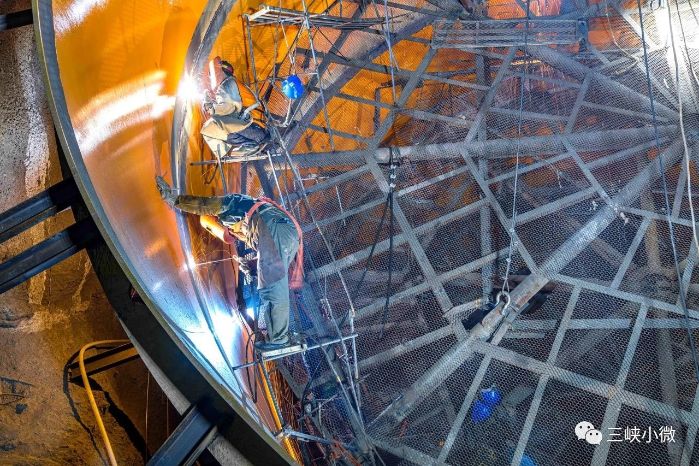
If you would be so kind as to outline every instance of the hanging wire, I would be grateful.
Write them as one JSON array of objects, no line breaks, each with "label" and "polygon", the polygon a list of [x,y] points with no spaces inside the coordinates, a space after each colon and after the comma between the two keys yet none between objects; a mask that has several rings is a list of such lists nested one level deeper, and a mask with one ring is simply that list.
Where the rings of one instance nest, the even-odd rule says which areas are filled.
[{"label": "hanging wire", "polygon": [[[698,87],[699,85],[699,78],[694,70],[694,69],[686,39],[682,18],[677,0],[675,3],[678,15],[679,24],[682,36],[685,52],[687,56],[687,62],[689,67],[690,75],[694,80]],[[692,9],[692,12],[694,13],[691,1],[688,1],[688,3]],[[695,20],[699,27],[699,21],[695,15]]]},{"label": "hanging wire", "polygon": [[[284,157],[287,166],[284,170],[290,170],[292,178],[301,194],[300,200],[306,207],[315,228],[319,233],[331,257],[332,262],[336,262],[333,251],[316,219],[308,199],[302,179],[291,159],[290,154],[274,120],[272,120],[267,107],[263,107],[274,140],[278,141],[279,150]],[[356,412],[361,432],[356,433],[366,436],[361,411],[361,399],[355,385],[359,380],[357,349],[354,338],[351,342],[353,356],[351,369],[348,349],[344,341],[340,343],[344,356],[340,357],[346,368],[349,383],[350,393],[346,392],[340,381],[340,386],[346,399],[350,402],[349,409]],[[308,9],[304,3],[304,11],[307,18],[302,27],[306,29],[309,39],[320,90],[320,95],[323,111],[330,135],[331,145],[334,151],[334,145],[332,141],[332,130],[330,126],[329,117],[321,83],[317,59],[315,55],[315,48],[308,18]],[[347,313],[343,318],[340,325],[349,317],[350,325],[350,332],[354,334],[354,317],[356,312],[354,308],[353,301],[341,271],[338,268],[337,273],[348,301],[349,307]],[[395,89],[395,74],[393,70],[395,65],[395,59],[390,41],[390,36],[386,36],[389,47],[389,56],[391,60],[392,90],[395,104],[397,99]],[[341,329],[334,317],[330,308],[326,289],[322,289],[324,300],[330,313],[330,319],[335,326],[336,331],[341,334]],[[311,387],[318,369],[314,368],[310,374],[310,378],[305,388],[304,393]],[[313,272],[317,277],[318,273],[313,258],[310,254],[308,258]],[[372,455],[380,458],[375,448],[370,443],[369,448]],[[386,12],[385,24],[390,27],[388,16],[387,2],[385,2]],[[393,207],[393,200],[391,199],[386,202],[385,210]],[[390,299],[390,282],[389,284],[387,306]],[[395,182],[395,173],[391,180]],[[259,101],[260,95],[255,93]],[[391,164],[394,172],[395,165]],[[295,206],[299,209],[299,203]]]},{"label": "hanging wire", "polygon": [[[666,220],[668,225],[670,237],[670,241],[678,284],[680,304],[684,315],[684,321],[688,335],[689,345],[695,372],[695,378],[699,383],[699,357],[692,332],[682,277],[679,264],[674,229],[674,225],[672,221],[665,169],[662,157],[662,155],[658,155],[659,159],[659,166],[661,174],[662,187],[665,206]],[[651,83],[650,70],[643,18],[643,12],[640,0],[636,0],[638,9],[641,38],[646,75],[646,83],[649,94],[654,132],[655,146],[658,153],[661,154],[653,88]],[[676,89],[679,98],[680,89]]]},{"label": "hanging wire", "polygon": [[[690,158],[688,144],[685,131],[683,112],[683,102],[682,93],[680,87],[680,79],[679,64],[672,23],[672,12],[669,4],[667,9],[668,19],[668,23],[671,46],[675,68],[675,88],[677,93],[680,129],[683,143],[685,168],[687,179],[688,200],[689,204],[692,227],[692,232],[695,246],[699,255],[699,240],[697,236],[697,230],[694,206],[692,195],[692,188]],[[677,1],[675,2],[679,16],[679,7]],[[688,61],[691,63],[691,59]]]},{"label": "hanging wire", "polygon": [[[379,340],[383,338],[388,316],[392,291],[392,284],[394,249],[394,192],[396,185],[396,168],[393,151],[389,147],[389,175],[388,192],[381,219],[370,252],[364,271],[354,294],[358,295],[371,262],[384,221],[386,212],[389,212],[389,238],[388,261],[388,279],[386,289],[385,300],[382,314],[380,331],[378,336]],[[395,70],[397,65],[391,40],[392,22],[390,18],[387,0],[383,1],[384,14],[384,22],[382,26],[383,33],[387,48],[391,81],[391,90],[394,108],[387,118],[391,118],[391,129],[395,124],[395,113],[397,109],[398,101],[396,90]],[[372,0],[375,16],[380,16],[376,2]]]},{"label": "hanging wire", "polygon": [[631,54],[621,47],[617,41],[616,36],[610,22],[609,12],[610,8],[608,0],[605,0],[605,15],[608,31],[611,37],[613,42],[619,51],[621,51],[625,55],[633,60],[632,67],[636,65],[639,61],[637,57]]},{"label": "hanging wire", "polygon": [[303,26],[306,29],[309,41],[309,46],[311,53],[318,84],[319,93],[322,104],[323,113],[328,134],[331,151],[335,151],[335,146],[333,132],[330,123],[329,112],[328,114],[327,104],[324,93],[322,81],[314,43],[314,38],[311,32],[311,27],[308,8],[305,0],[301,0],[305,18]]},{"label": "hanging wire", "polygon": [[386,295],[381,322],[381,326],[379,335],[379,339],[383,338],[388,316],[390,300],[392,293],[392,276],[393,270],[394,240],[394,213],[393,209],[394,199],[394,192],[396,185],[396,166],[394,162],[393,150],[389,149],[389,190],[387,203],[390,214],[389,223],[388,277],[386,289]]},{"label": "hanging wire", "polygon": [[[321,237],[332,258],[333,262],[335,261],[334,255],[326,238],[316,220],[307,197],[302,179],[296,168],[290,158],[290,154],[285,144],[283,139],[275,125],[268,108],[262,105],[267,121],[271,123],[269,129],[273,138],[279,142],[279,148],[291,170],[292,177],[298,185],[302,195],[302,200],[305,204],[314,225]],[[354,380],[358,380],[358,372],[356,352],[356,348],[353,340],[354,366],[354,371],[348,369],[348,374],[355,373],[354,378],[350,375],[349,379],[351,380],[350,386],[357,406],[360,406],[357,391],[354,386]],[[349,302],[349,312],[353,317],[355,310],[346,283],[342,275],[338,270],[338,274],[344,290]],[[313,39],[310,28],[307,30],[309,39],[311,43],[312,50],[314,50],[312,43]],[[324,112],[327,116],[327,109],[321,90],[321,95]],[[349,354],[345,342],[341,341],[345,354]],[[309,257],[314,273],[316,269],[312,257]],[[304,11],[308,19],[308,10],[304,1]],[[353,333],[353,319],[351,319],[350,326],[350,332]],[[259,93],[254,93],[258,101],[260,100]],[[251,43],[252,41],[250,33],[248,28],[248,36]],[[254,65],[254,55],[251,61]],[[327,302],[327,294],[324,296]],[[308,20],[305,25],[309,26]],[[317,70],[317,61],[316,64],[316,72]]]},{"label": "hanging wire", "polygon": [[517,198],[520,162],[521,143],[525,84],[527,78],[529,63],[528,46],[529,23],[531,14],[530,7],[530,0],[526,1],[526,16],[524,36],[524,61],[525,65],[523,75],[521,79],[519,102],[518,127],[517,134],[518,136],[515,163],[515,172],[513,186],[513,194],[511,224],[509,233],[510,235],[510,240],[506,262],[506,269],[502,286],[501,291],[510,291],[509,279],[515,245],[517,213]]}]

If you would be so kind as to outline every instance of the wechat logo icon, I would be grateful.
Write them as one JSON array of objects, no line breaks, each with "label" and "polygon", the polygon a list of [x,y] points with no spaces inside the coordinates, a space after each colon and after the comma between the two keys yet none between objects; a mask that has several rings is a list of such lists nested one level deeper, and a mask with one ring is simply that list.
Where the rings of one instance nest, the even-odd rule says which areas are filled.
[{"label": "wechat logo icon", "polygon": [[587,421],[583,421],[578,423],[575,427],[575,433],[578,440],[585,440],[588,444],[599,445],[602,441],[602,433],[598,430],[596,430],[593,424]]}]

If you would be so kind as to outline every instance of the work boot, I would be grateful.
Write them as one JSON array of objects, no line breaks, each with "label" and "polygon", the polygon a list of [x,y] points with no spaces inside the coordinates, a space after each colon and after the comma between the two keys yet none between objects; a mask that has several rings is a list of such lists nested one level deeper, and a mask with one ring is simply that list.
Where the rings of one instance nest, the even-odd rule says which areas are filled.
[{"label": "work boot", "polygon": [[257,350],[261,352],[266,352],[281,349],[289,345],[289,343],[275,343],[269,342],[262,341],[254,343],[254,345]]},{"label": "work boot", "polygon": [[278,343],[262,341],[255,342],[254,346],[257,351],[263,352],[267,352],[282,349],[290,346],[290,341],[288,340],[282,343]]}]

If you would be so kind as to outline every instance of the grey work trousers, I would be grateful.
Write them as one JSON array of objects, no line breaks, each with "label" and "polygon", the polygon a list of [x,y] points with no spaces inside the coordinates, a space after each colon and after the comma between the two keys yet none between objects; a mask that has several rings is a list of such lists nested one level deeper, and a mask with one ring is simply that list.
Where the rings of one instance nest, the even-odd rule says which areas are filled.
[{"label": "grey work trousers", "polygon": [[[296,255],[299,248],[299,235],[292,220],[279,209],[271,207],[261,207],[251,220],[251,236],[252,244],[246,244],[258,251],[257,271],[258,275],[258,290],[267,326],[269,341],[275,343],[287,343],[288,337],[290,302],[290,293],[288,281],[288,273],[290,264]],[[229,208],[224,197],[207,197],[187,195],[179,195],[175,203],[175,207],[186,212],[202,215],[215,215],[219,216]]]},{"label": "grey work trousers", "polygon": [[296,255],[299,248],[299,236],[292,221],[276,209],[268,209],[259,213],[260,217],[258,224],[258,290],[267,325],[268,341],[272,343],[288,343],[289,318],[290,310],[290,295],[288,271],[291,263]]}]

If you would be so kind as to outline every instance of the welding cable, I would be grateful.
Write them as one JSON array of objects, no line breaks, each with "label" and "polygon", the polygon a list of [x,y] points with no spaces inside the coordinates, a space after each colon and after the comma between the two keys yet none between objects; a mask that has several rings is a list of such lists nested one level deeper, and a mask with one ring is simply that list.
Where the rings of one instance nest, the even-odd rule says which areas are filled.
[{"label": "welding cable", "polygon": [[[665,170],[662,155],[658,157],[664,196],[666,219],[668,224],[675,271],[677,277],[680,303],[684,316],[684,322],[686,327],[695,374],[695,378],[699,381],[699,357],[695,344],[690,323],[690,319],[685,296],[682,278],[679,265],[677,248],[675,239],[674,226],[671,218],[671,214]],[[643,19],[643,12],[640,0],[637,0],[637,7],[639,15],[639,22],[646,75],[646,84],[648,89],[651,108],[651,112],[654,130],[656,151],[660,154],[660,146],[658,132],[657,116],[656,114],[654,96],[650,75],[650,71]]]},{"label": "welding cable", "polygon": [[[257,389],[258,375],[257,371],[252,371],[252,377],[250,373],[251,367],[246,365],[245,369],[246,373],[246,380],[251,396],[253,403],[257,403]],[[251,349],[252,337],[255,336],[255,341],[257,341],[258,336],[254,332],[250,332],[246,340],[245,351],[245,365],[251,362],[247,355],[254,353],[254,347]]]},{"label": "welding cable", "polygon": [[128,340],[103,340],[89,343],[83,346],[79,351],[78,358],[79,368],[83,385],[86,391],[90,405],[103,441],[106,452],[109,460],[110,466],[117,466],[117,462],[104,424],[92,391],[88,375],[86,370],[84,358],[86,351],[94,347],[107,345],[112,346],[122,345],[131,342]]},{"label": "welding cable", "polygon": [[[367,273],[372,262],[377,244],[384,224],[389,205],[388,196],[383,204],[383,209],[378,228],[375,233],[369,253],[363,272],[352,296],[352,302],[354,302],[359,295]],[[340,328],[345,323],[349,315],[350,311],[348,310],[340,321],[339,324]]]}]

